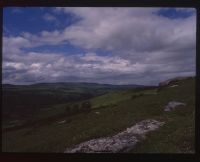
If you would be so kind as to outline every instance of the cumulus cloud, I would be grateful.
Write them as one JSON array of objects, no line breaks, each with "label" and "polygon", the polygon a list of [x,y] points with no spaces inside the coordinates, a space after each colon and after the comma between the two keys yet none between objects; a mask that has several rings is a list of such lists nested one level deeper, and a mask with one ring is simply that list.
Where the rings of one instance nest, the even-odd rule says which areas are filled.
[{"label": "cumulus cloud", "polygon": [[[171,20],[167,18],[159,16],[155,14],[160,8],[146,8],[148,9],[140,8],[133,9],[131,8],[72,8],[57,8],[64,12],[71,12],[83,18],[81,22],[80,20],[77,24],[65,29],[61,34],[72,43],[79,46],[90,49],[93,48],[102,48],[108,50],[123,50],[121,49],[129,50],[133,49],[136,51],[145,51],[161,49],[165,48],[169,48],[176,43],[180,43],[184,46],[185,44],[190,43],[194,44],[195,40],[195,16],[190,17],[184,20],[180,19]],[[189,39],[186,43],[183,42]]]},{"label": "cumulus cloud", "polygon": [[[65,56],[61,54],[38,53],[34,53],[30,53],[21,55],[18,59],[14,59],[9,61],[3,61],[3,76],[6,81],[10,80],[10,82],[16,82],[16,77],[20,80],[27,80],[26,77],[31,78],[38,80],[35,78],[43,78],[43,81],[49,82],[60,81],[69,81],[71,77],[75,78],[79,81],[91,80],[94,82],[99,82],[98,79],[101,79],[101,83],[105,77],[109,78],[112,74],[112,77],[128,74],[133,74],[137,75],[138,72],[143,72],[145,68],[144,65],[138,63],[134,64],[130,64],[130,61],[120,58],[116,56],[114,57],[109,56],[103,57],[105,56],[99,56],[94,53],[88,53],[84,55],[72,56]],[[9,71],[13,71],[10,75],[6,75]],[[13,77],[15,80],[12,81]]]},{"label": "cumulus cloud", "polygon": [[51,21],[49,22],[53,21],[56,21],[57,20],[56,17],[50,14],[46,13],[45,15],[44,13],[43,19],[47,21]]},{"label": "cumulus cloud", "polygon": [[[62,30],[46,31],[42,31],[38,34],[34,34],[27,32],[22,32],[20,36],[12,37],[3,37],[3,81],[13,83],[37,82],[72,81],[82,81],[117,84],[156,84],[161,80],[176,76],[195,75],[196,33],[196,15],[194,9],[176,8],[177,12],[194,12],[190,17],[171,19],[167,17],[157,14],[160,8],[102,8],[86,7],[82,8],[74,7],[57,7],[55,11],[62,14],[71,13],[81,18],[78,22],[69,26]],[[52,53],[24,52],[24,48],[38,47],[44,45],[53,45],[66,44],[68,43],[92,52],[82,53],[78,53],[75,55],[66,55],[63,53]],[[113,55],[100,56],[94,51],[99,49],[106,51],[112,51]],[[55,21],[54,16],[47,13],[43,18],[48,21]]]}]

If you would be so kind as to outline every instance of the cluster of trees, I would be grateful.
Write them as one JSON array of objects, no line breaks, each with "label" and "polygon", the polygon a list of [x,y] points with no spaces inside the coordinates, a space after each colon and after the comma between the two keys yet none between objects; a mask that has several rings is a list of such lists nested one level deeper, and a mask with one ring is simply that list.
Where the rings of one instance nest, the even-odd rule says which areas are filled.
[{"label": "cluster of trees", "polygon": [[19,105],[31,105],[36,103],[41,106],[44,105],[52,105],[75,101],[75,102],[78,101],[88,99],[95,96],[88,93],[71,93],[57,92],[47,93],[37,92],[31,91],[27,92],[23,91],[3,91],[3,99],[5,104],[10,105],[8,104]]},{"label": "cluster of trees", "polygon": [[71,115],[83,112],[86,113],[90,112],[91,110],[91,103],[88,101],[84,101],[86,102],[82,102],[81,104],[74,104],[70,106],[70,105],[67,106],[65,110],[65,111],[67,115]]},{"label": "cluster of trees", "polygon": [[[3,91],[2,101],[2,106],[3,118],[8,119],[13,119],[24,118],[22,119],[33,117],[39,113],[40,109],[48,107],[53,105],[65,103],[70,102],[74,102],[87,99],[92,97],[92,95],[88,93],[82,93],[84,94],[78,93],[72,93],[66,94],[63,92],[52,91],[52,93],[47,93],[47,91],[42,91],[26,90],[28,91],[22,90],[15,90],[17,91],[11,90],[6,90],[8,89],[4,90]],[[74,106],[75,110],[70,110],[70,113],[71,112],[75,111],[77,106]],[[81,107],[81,111],[84,111],[84,108],[82,109]],[[86,107],[88,107],[83,105],[82,107]]]}]

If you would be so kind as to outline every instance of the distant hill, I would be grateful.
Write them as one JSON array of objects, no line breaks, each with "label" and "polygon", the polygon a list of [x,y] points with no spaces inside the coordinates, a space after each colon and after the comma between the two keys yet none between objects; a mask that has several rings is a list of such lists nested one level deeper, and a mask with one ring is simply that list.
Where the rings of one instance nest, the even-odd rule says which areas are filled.
[{"label": "distant hill", "polygon": [[[29,85],[21,85],[3,84],[2,86],[3,92],[3,96],[5,96],[8,100],[10,96],[17,95],[19,100],[20,96],[24,99],[28,96],[32,97],[36,96],[43,97],[48,96],[49,100],[53,96],[57,98],[61,98],[64,99],[63,102],[77,100],[81,99],[85,99],[96,96],[100,95],[113,91],[124,90],[134,88],[150,87],[149,86],[139,85],[120,85],[102,84],[94,83],[74,82],[60,82],[56,83],[40,83]],[[55,103],[59,103],[63,101],[59,100],[59,101]],[[39,100],[38,98],[37,103]]]},{"label": "distant hill", "polygon": [[89,99],[93,97],[102,95],[110,92],[129,89],[147,87],[142,85],[119,85],[101,84],[95,83],[73,82],[59,82],[57,83],[40,83],[29,85],[20,85],[4,84],[2,85],[3,95],[3,116],[6,118],[18,118],[20,115],[20,119],[22,116],[26,117],[31,115],[32,117],[36,113],[42,108],[50,107],[48,106],[52,105],[79,101]]},{"label": "distant hill", "polygon": [[134,84],[126,85],[121,85],[103,84],[96,83],[80,82],[57,82],[55,83],[39,83],[28,85],[22,85],[4,84],[2,85],[4,89],[18,89],[22,88],[24,89],[39,88],[43,88],[41,89],[48,88],[52,88],[56,89],[61,88],[92,88],[106,88],[119,89],[123,89],[141,87],[147,87],[144,85],[138,85]]}]

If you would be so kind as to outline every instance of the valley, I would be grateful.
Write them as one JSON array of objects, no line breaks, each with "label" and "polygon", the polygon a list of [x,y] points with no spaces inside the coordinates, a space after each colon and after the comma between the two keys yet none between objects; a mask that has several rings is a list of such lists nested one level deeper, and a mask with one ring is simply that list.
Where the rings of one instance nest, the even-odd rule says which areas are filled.
[{"label": "valley", "polygon": [[[66,98],[63,101],[50,98],[46,100],[45,106],[38,105],[38,109],[33,113],[31,109],[26,115],[22,115],[27,103],[33,104],[38,98],[31,97],[32,101],[26,103],[19,113],[14,113],[19,110],[4,110],[5,118],[3,125],[3,133],[2,148],[4,152],[64,152],[66,149],[87,141],[94,139],[113,136],[143,120],[151,119],[166,123],[162,127],[147,134],[144,140],[140,141],[132,149],[128,149],[128,152],[133,153],[194,153],[195,119],[195,78],[192,77],[176,82],[177,86],[168,85],[161,87],[140,86],[110,87],[106,85],[91,86],[87,86],[80,88],[76,85],[73,89],[70,85],[71,90],[82,91],[82,97],[78,97],[74,100],[69,102]],[[10,92],[21,93],[30,92],[40,90],[40,94],[50,92],[58,97],[62,96],[67,92],[66,87],[54,88],[39,84],[37,88],[33,88],[35,86],[19,87],[12,87],[10,84],[5,91]],[[172,101],[184,102],[186,105],[168,112],[164,111],[166,105]],[[9,103],[13,103],[17,101],[9,101]],[[23,104],[23,100],[24,98],[20,100]],[[55,93],[59,91],[61,93]],[[6,100],[9,98],[3,98]],[[35,107],[30,108],[34,109]]]}]

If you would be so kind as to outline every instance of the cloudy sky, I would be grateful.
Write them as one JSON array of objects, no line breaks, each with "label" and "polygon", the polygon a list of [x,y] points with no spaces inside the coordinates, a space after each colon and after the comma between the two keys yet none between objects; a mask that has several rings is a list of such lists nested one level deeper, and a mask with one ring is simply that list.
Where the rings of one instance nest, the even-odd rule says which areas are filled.
[{"label": "cloudy sky", "polygon": [[3,66],[2,64],[3,83],[18,84],[29,84],[41,82],[91,82],[115,84],[136,84],[155,85],[163,80],[178,76],[194,76],[196,67],[196,10],[191,8],[135,8],[123,7],[119,8],[101,7],[97,8],[93,7],[68,7],[47,8],[43,7],[33,8],[18,8],[11,7],[3,9]]}]

